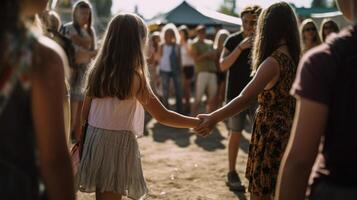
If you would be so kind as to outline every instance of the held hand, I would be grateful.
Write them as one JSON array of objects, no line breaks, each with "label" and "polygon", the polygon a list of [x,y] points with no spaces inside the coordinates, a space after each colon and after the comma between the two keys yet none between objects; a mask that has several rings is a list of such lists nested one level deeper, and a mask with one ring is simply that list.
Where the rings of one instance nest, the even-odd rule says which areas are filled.
[{"label": "held hand", "polygon": [[248,48],[252,48],[253,44],[253,38],[251,37],[247,37],[239,44],[239,48],[241,48],[241,50],[244,50]]},{"label": "held hand", "polygon": [[194,129],[196,133],[200,135],[205,137],[206,136],[210,134],[216,123],[212,118],[213,117],[209,114],[201,114],[197,116],[201,121],[200,125],[198,126]]}]

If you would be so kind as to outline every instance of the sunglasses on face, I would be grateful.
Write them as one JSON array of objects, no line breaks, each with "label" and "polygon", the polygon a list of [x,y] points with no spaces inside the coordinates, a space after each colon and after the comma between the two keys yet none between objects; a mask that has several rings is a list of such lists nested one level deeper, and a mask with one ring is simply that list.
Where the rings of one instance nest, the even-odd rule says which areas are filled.
[{"label": "sunglasses on face", "polygon": [[307,32],[311,32],[316,31],[316,29],[312,27],[308,27],[310,28],[306,28],[302,31]]}]

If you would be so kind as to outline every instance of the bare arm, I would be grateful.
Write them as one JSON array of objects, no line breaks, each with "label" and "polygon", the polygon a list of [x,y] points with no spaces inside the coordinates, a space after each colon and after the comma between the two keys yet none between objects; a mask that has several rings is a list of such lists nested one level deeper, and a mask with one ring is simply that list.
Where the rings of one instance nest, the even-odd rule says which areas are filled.
[{"label": "bare arm", "polygon": [[241,55],[242,51],[248,48],[251,48],[252,44],[252,40],[250,37],[246,37],[231,53],[227,48],[224,48],[221,54],[220,59],[220,69],[223,71],[227,71],[234,63],[239,57]]},{"label": "bare arm", "polygon": [[298,98],[294,121],[288,146],[286,150],[281,164],[276,191],[276,195],[275,199],[280,200],[301,200],[305,199],[305,194],[311,169],[316,158],[321,137],[324,131],[327,119],[328,109],[326,105],[303,98]]},{"label": "bare arm", "polygon": [[87,122],[89,113],[90,111],[90,107],[92,99],[91,97],[85,96],[83,103],[82,109],[81,112],[81,124],[82,126]]},{"label": "bare arm", "polygon": [[[137,98],[143,106],[145,110],[149,112],[156,120],[162,124],[173,127],[180,128],[193,128],[197,126],[201,122],[198,118],[182,115],[173,111],[166,109],[150,89],[147,93],[149,97],[148,98],[140,97],[142,96],[137,96]],[[136,77],[134,82],[137,83],[139,82],[139,77],[135,76]],[[139,88],[139,86],[134,86],[135,88]]]},{"label": "bare arm", "polygon": [[233,52],[230,52],[228,49],[224,48],[220,56],[220,67],[221,71],[226,71],[230,68],[240,55],[242,51],[241,48],[240,49],[238,45],[237,49],[236,47]]},{"label": "bare arm", "polygon": [[261,64],[255,76],[239,95],[223,107],[215,111],[210,114],[198,116],[206,120],[199,126],[199,127],[195,129],[198,133],[205,135],[208,130],[212,130],[215,124],[222,120],[235,114],[240,112],[249,105],[252,100],[256,99],[257,95],[270,83],[276,80],[279,76],[279,66],[276,60],[270,57]]},{"label": "bare arm", "polygon": [[59,47],[54,44],[50,41],[46,40],[36,48],[36,53],[42,56],[34,62],[36,66],[31,76],[32,86],[32,107],[36,141],[39,152],[40,170],[44,180],[45,185],[48,191],[49,198],[53,200],[64,200],[62,199],[74,200],[74,193],[73,178],[70,160],[65,137],[63,105],[64,93],[64,78],[63,65],[64,61],[54,49]]}]

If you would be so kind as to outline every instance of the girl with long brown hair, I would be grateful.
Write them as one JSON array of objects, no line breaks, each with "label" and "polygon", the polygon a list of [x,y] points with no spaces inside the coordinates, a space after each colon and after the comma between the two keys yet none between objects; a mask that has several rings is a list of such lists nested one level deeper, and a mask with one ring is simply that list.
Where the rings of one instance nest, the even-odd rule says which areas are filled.
[{"label": "girl with long brown hair", "polygon": [[66,37],[71,40],[75,48],[75,62],[73,66],[71,66],[72,70],[70,81],[71,89],[71,130],[72,138],[79,139],[80,127],[80,109],[82,106],[84,95],[83,97],[84,78],[88,65],[93,57],[96,55],[96,37],[94,29],[92,26],[92,8],[90,2],[83,0],[81,0],[74,4],[72,17],[73,21],[65,25],[64,26],[62,31]]},{"label": "girl with long brown hair", "polygon": [[252,65],[254,73],[254,77],[238,96],[222,108],[209,114],[198,116],[205,121],[195,130],[201,134],[206,134],[213,128],[215,124],[223,119],[241,112],[251,104],[257,97],[259,105],[256,113],[251,142],[246,172],[246,177],[249,181],[249,185],[248,190],[251,194],[251,200],[269,200],[273,198],[280,162],[289,138],[295,106],[295,101],[293,97],[289,95],[290,88],[295,77],[296,67],[299,61],[300,49],[299,35],[296,16],[289,3],[281,2],[272,5],[263,11],[258,20],[256,34],[254,41],[253,52],[253,60]]},{"label": "girl with long brown hair", "polygon": [[325,42],[328,35],[330,35],[332,33],[337,33],[339,32],[339,28],[337,24],[334,20],[327,18],[328,19],[324,19],[321,24],[320,33],[322,41]]},{"label": "girl with long brown hair", "polygon": [[143,199],[147,194],[148,190],[143,175],[137,138],[143,135],[144,121],[144,109],[161,123],[169,126],[181,128],[192,128],[197,126],[200,122],[199,118],[187,117],[166,109],[160,102],[150,88],[147,78],[147,66],[144,51],[147,41],[147,28],[143,20],[135,14],[119,14],[112,19],[107,29],[102,46],[90,70],[82,114],[83,123],[88,120],[88,127],[85,140],[83,154],[78,173],[79,183],[79,190],[86,192],[96,192],[97,199],[107,200],[112,199],[120,200],[123,195],[135,199]]}]

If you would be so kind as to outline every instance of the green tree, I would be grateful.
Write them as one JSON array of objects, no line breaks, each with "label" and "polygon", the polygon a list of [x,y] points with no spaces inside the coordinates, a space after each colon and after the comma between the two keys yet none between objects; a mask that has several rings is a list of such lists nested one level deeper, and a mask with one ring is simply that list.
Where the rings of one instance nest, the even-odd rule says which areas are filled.
[{"label": "green tree", "polygon": [[235,0],[224,0],[219,9],[219,12],[229,15],[233,16],[237,16],[239,15],[235,12],[236,8],[236,4]]},{"label": "green tree", "polygon": [[112,0],[91,0],[92,3],[96,10],[98,15],[101,19],[103,17],[107,17],[111,16],[111,10],[112,4]]}]

